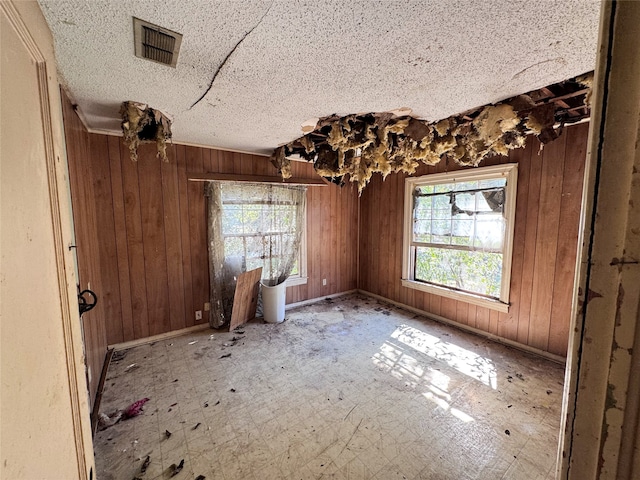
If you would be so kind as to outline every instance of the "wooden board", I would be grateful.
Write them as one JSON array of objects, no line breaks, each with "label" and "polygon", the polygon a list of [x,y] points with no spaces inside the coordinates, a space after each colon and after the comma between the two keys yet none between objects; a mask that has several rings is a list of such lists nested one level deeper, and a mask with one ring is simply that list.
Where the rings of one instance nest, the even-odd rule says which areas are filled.
[{"label": "wooden board", "polygon": [[229,327],[231,331],[240,326],[255,318],[259,289],[259,284],[262,272],[262,267],[239,274],[235,291],[231,318]]}]

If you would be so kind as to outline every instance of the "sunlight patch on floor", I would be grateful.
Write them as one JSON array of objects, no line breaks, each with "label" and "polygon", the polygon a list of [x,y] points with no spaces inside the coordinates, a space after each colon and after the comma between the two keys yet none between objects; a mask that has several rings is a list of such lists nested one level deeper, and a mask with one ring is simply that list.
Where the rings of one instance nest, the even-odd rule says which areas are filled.
[{"label": "sunlight patch on floor", "polygon": [[497,371],[493,361],[468,350],[412,327],[405,325],[400,325],[391,335],[391,337],[416,350],[446,364],[464,374],[479,381],[495,390],[497,386]]}]

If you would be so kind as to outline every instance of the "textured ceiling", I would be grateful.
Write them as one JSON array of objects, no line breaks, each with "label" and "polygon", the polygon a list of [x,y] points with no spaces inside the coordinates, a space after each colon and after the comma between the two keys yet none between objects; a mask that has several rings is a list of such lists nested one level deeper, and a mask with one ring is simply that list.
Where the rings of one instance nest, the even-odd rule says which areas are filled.
[{"label": "textured ceiling", "polygon": [[[424,0],[420,1],[234,0],[74,1],[38,0],[54,35],[59,72],[91,129],[119,131],[119,105],[127,99],[146,103],[172,117],[174,141],[261,153],[301,136],[301,125],[311,118],[410,107],[416,117],[433,121],[582,74],[594,68],[598,30],[599,0],[521,1],[517,0],[469,1]],[[184,35],[176,69],[134,57],[132,15]],[[207,95],[191,108],[206,91],[216,70],[239,42],[237,48],[222,67]]]}]

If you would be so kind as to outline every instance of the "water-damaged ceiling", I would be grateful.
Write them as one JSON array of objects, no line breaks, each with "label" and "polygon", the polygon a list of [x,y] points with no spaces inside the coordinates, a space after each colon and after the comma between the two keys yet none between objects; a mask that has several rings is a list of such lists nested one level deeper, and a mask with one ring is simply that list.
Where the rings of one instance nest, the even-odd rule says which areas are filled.
[{"label": "water-damaged ceiling", "polygon": [[[598,29],[599,0],[527,1],[514,0],[474,1],[410,0],[403,1],[185,0],[121,1],[38,0],[54,36],[59,73],[91,130],[120,132],[119,105],[127,100],[146,103],[173,118],[173,141],[260,153],[271,153],[274,148],[300,136],[302,123],[326,115],[386,111],[408,106],[416,117],[433,121],[580,75],[594,69]],[[183,34],[179,57],[175,69],[134,56],[133,16]]]}]

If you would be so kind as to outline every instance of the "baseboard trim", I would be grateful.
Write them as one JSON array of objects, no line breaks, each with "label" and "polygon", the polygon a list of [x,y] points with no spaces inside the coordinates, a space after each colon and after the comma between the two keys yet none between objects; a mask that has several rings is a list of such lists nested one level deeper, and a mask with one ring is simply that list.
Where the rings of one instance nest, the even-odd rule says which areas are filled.
[{"label": "baseboard trim", "polygon": [[285,310],[288,310],[316,303],[323,300],[327,298],[334,298],[344,296],[350,294],[356,293],[358,292],[357,288],[352,290],[350,290],[333,294],[320,296],[315,298],[289,304],[285,304]]},{"label": "baseboard trim", "polygon": [[98,422],[98,418],[102,396],[108,370],[110,363],[114,350],[112,349],[108,349],[105,355],[105,358],[99,381],[93,406],[91,413],[91,424],[92,436],[94,436],[97,430]]},{"label": "baseboard trim", "polygon": [[526,345],[522,344],[470,326],[461,324],[441,316],[433,314],[387,298],[358,288],[357,292],[370,297],[396,306],[420,315],[440,323],[469,332],[474,334],[525,352],[539,356],[562,365],[566,364],[566,358],[561,356],[557,355]]},{"label": "baseboard trim", "polygon": [[[157,335],[120,343],[109,345],[108,348],[115,351],[119,351],[142,345],[165,340],[187,334],[196,332],[210,328],[208,324],[202,324]],[[332,294],[285,305],[285,310],[288,310],[317,302],[327,298],[333,298],[357,292],[354,288],[353,290]]]},{"label": "baseboard trim", "polygon": [[121,343],[110,345],[107,347],[115,351],[119,351],[142,345],[164,340],[199,331],[209,329],[209,325],[205,323],[182,329],[164,333],[152,336]]}]

